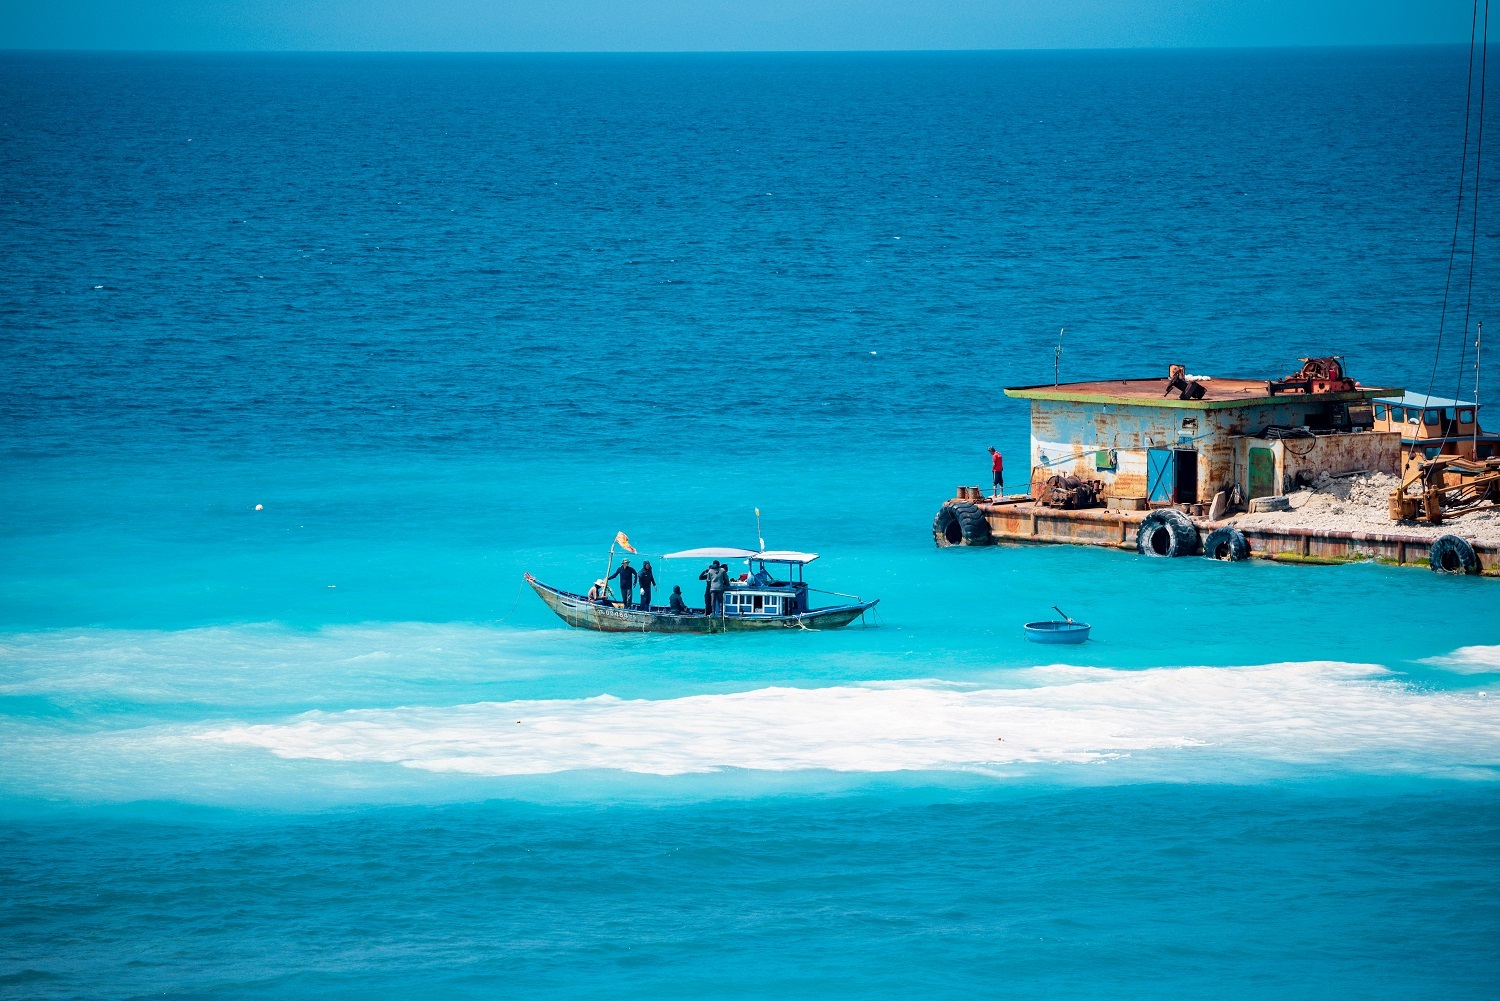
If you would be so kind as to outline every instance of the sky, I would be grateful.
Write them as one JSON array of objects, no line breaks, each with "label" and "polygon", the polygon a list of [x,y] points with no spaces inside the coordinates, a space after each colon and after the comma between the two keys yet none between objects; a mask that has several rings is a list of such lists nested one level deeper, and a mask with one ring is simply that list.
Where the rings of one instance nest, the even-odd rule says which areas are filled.
[{"label": "sky", "polygon": [[1101,48],[1419,44],[1468,42],[1471,0],[0,0],[0,49],[459,51],[716,51]]}]

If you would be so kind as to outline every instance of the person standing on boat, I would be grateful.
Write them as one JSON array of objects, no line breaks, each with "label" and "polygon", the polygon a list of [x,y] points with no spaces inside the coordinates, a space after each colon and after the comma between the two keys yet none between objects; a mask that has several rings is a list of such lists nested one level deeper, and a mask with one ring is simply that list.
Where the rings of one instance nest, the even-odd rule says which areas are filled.
[{"label": "person standing on boat", "polygon": [[641,591],[640,610],[650,611],[652,589],[656,581],[650,561],[645,561],[636,579]]},{"label": "person standing on boat", "polygon": [[716,558],[711,564],[700,576],[700,580],[706,581],[705,592],[705,615],[711,615],[715,613],[717,603],[722,600],[723,591],[727,586],[727,571]]},{"label": "person standing on boat", "polygon": [[711,578],[713,603],[713,609],[716,614],[722,609],[725,592],[728,588],[730,583],[729,568],[727,564],[721,564],[715,578]]},{"label": "person standing on boat", "polygon": [[992,479],[993,487],[992,496],[996,498],[1001,496],[1003,489],[1003,455],[993,446],[989,448],[992,459]]},{"label": "person standing on boat", "polygon": [[621,565],[614,573],[609,576],[608,580],[613,580],[619,577],[622,599],[624,608],[629,608],[632,603],[634,586],[638,575],[627,558],[622,560]]},{"label": "person standing on boat", "polygon": [[674,586],[673,591],[669,599],[669,604],[668,608],[669,612],[676,614],[690,614],[690,610],[686,605],[681,593],[681,586]]}]

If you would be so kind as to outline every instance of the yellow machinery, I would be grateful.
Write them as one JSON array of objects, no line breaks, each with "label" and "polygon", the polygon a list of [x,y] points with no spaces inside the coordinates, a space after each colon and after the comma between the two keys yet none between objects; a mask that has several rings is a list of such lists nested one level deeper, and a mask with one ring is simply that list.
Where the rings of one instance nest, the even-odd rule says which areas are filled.
[{"label": "yellow machinery", "polygon": [[1444,455],[1409,466],[1400,486],[1391,494],[1389,511],[1392,520],[1415,520],[1419,517],[1431,524],[1441,524],[1445,515],[1461,514],[1486,503],[1500,504],[1500,457],[1481,460],[1473,460],[1455,456]]}]

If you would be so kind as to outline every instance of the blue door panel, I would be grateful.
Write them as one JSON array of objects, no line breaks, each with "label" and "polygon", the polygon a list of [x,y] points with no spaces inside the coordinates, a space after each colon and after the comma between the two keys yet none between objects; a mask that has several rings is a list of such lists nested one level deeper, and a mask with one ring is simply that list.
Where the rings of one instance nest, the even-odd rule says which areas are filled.
[{"label": "blue door panel", "polygon": [[1148,449],[1147,454],[1148,464],[1147,477],[1148,489],[1147,493],[1148,501],[1172,503],[1175,499],[1175,453],[1168,449]]}]

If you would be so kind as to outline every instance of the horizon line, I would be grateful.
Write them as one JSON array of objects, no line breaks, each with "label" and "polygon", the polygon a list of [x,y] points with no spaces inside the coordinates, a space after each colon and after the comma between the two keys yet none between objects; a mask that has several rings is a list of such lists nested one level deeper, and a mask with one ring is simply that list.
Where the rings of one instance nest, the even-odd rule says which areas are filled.
[{"label": "horizon line", "polygon": [[1008,48],[903,48],[663,49],[484,49],[246,48],[212,48],[0,47],[0,55],[28,54],[247,55],[611,55],[759,55],[974,54],[1041,52],[1159,52],[1372,49],[1463,48],[1463,41],[1446,42],[1372,42],[1217,45],[1069,46],[1024,46]]}]

